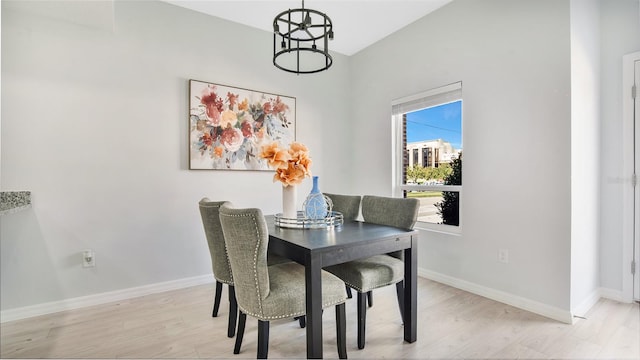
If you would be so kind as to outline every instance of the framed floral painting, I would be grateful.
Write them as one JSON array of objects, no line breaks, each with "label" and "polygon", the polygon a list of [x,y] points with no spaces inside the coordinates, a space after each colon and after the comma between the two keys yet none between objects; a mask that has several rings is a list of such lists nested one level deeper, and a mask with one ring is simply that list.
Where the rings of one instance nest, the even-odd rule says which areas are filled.
[{"label": "framed floral painting", "polygon": [[295,140],[295,113],[296,99],[291,97],[194,80],[190,80],[189,105],[190,169],[225,170],[273,170],[268,168],[266,160],[260,157],[261,147],[276,141],[285,147]]}]

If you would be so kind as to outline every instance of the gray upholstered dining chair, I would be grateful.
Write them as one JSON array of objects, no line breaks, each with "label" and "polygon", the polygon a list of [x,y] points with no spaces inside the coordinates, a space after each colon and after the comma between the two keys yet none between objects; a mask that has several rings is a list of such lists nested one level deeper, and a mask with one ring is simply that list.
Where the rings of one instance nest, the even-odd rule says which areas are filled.
[{"label": "gray upholstered dining chair", "polygon": [[[242,342],[247,314],[258,319],[258,335],[257,358],[267,358],[269,335],[269,321],[305,315],[306,304],[305,299],[305,267],[293,262],[288,262],[267,266],[268,231],[265,219],[260,209],[235,209],[224,205],[220,210],[220,218],[230,263],[234,276],[236,294],[240,313],[234,353],[239,354]],[[343,282],[329,273],[322,271],[322,298],[323,307],[336,306],[337,342],[339,358],[346,358],[345,286]]]},{"label": "gray upholstered dining chair", "polygon": [[[374,256],[324,268],[344,281],[348,286],[358,291],[357,301],[358,321],[358,348],[363,350],[365,343],[366,307],[364,294],[381,287],[396,284],[396,288],[401,316],[404,318],[403,297],[404,262],[402,258],[402,251],[388,254]],[[365,195],[362,199],[362,214],[364,221],[384,225],[405,229],[412,229],[416,222],[420,204],[419,199],[409,198],[395,198],[372,196]]]},{"label": "gray upholstered dining chair", "polygon": [[[332,209],[343,214],[344,221],[355,221],[358,217],[360,213],[360,206],[362,197],[359,195],[344,195],[340,194],[322,193],[326,196],[330,198],[333,206]],[[346,284],[346,289],[348,298],[352,298],[351,288]],[[372,293],[367,291],[367,295],[369,302],[370,307],[372,303]]]},{"label": "gray upholstered dining chair", "polygon": [[[234,337],[236,330],[236,325],[238,316],[237,303],[235,295],[233,276],[228,258],[219,217],[219,208],[225,204],[231,206],[231,203],[226,201],[212,201],[206,197],[199,201],[200,212],[205,232],[211,259],[213,273],[216,280],[216,287],[212,317],[217,317],[221,299],[223,284],[228,285],[229,309],[228,329],[227,333],[228,337]],[[273,254],[268,254],[268,265],[290,262],[292,260]],[[306,327],[306,320],[304,316],[296,317],[299,322],[301,327]]]},{"label": "gray upholstered dining chair", "polygon": [[219,217],[219,209],[224,204],[232,205],[228,202],[224,201],[212,201],[206,197],[199,201],[200,212],[211,258],[213,274],[216,281],[216,288],[212,316],[217,317],[220,304],[223,283],[228,285],[229,304],[228,337],[232,337],[235,335],[237,314],[237,302],[235,297],[234,284],[231,268],[227,259],[227,252],[225,246],[223,233]]},{"label": "gray upholstered dining chair", "polygon": [[360,211],[361,195],[343,195],[339,194],[323,193],[326,196],[330,198],[333,205],[333,211],[339,212],[343,214],[344,221],[354,221],[358,218]]}]

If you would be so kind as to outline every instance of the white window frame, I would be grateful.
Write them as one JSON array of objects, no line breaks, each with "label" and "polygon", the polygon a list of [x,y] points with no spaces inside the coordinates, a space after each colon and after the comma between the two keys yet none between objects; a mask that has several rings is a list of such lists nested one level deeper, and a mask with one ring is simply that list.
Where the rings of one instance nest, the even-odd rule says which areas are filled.
[{"label": "white window frame", "polygon": [[462,216],[463,190],[462,185],[407,185],[403,184],[403,118],[403,114],[449,103],[462,100],[462,81],[398,99],[392,101],[392,125],[393,129],[392,142],[392,164],[393,169],[392,190],[393,196],[398,197],[402,197],[405,190],[410,191],[444,191],[459,192],[460,205],[459,208],[460,213],[459,216],[460,221],[458,226],[442,224],[436,224],[420,221],[416,224],[416,228],[426,230],[458,235],[462,233],[463,220]]}]

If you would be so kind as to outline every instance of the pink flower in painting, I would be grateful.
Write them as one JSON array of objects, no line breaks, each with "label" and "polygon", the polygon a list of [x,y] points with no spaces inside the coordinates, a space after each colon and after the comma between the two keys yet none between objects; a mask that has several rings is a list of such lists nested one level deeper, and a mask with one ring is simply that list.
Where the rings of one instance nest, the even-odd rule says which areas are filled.
[{"label": "pink flower in painting", "polygon": [[267,102],[263,104],[263,110],[266,115],[271,114],[272,110],[272,106],[270,102]]},{"label": "pink flower in painting", "polygon": [[207,116],[211,121],[214,126],[218,126],[219,125],[220,117],[220,113],[217,109],[216,107],[211,106],[207,106],[206,112]]},{"label": "pink flower in painting", "polygon": [[230,127],[225,129],[222,133],[221,138],[221,144],[225,147],[227,151],[232,152],[239,150],[243,144],[244,138],[240,129]]},{"label": "pink flower in painting", "polygon": [[251,123],[248,121],[244,121],[241,125],[241,130],[244,137],[247,138],[251,137],[253,135],[253,131]]},{"label": "pink flower in painting", "polygon": [[204,133],[201,138],[202,143],[206,145],[208,147],[212,145],[213,141],[211,134],[207,133]]},{"label": "pink flower in painting", "polygon": [[285,103],[281,101],[280,97],[278,96],[273,107],[273,112],[276,113],[283,113],[289,109],[289,108]]},{"label": "pink flower in painting", "polygon": [[234,106],[237,102],[239,96],[238,94],[234,94],[230,92],[227,93],[227,98],[229,102],[229,108],[233,110]]},{"label": "pink flower in painting", "polygon": [[215,86],[209,86],[203,90],[201,96],[201,104],[205,106],[207,116],[212,122],[216,127],[219,123],[220,119],[220,114],[223,109],[223,101],[218,96],[215,92]]}]

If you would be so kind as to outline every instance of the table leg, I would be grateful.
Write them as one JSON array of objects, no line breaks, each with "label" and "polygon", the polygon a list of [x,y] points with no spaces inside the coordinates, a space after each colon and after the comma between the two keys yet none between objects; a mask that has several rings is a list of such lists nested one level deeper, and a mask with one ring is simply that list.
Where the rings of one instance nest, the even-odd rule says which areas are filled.
[{"label": "table leg", "polygon": [[418,236],[416,235],[411,238],[412,247],[404,250],[404,315],[404,340],[410,343],[415,342],[417,338],[417,244]]},{"label": "table leg", "polygon": [[306,300],[306,309],[307,323],[306,327],[307,343],[307,358],[312,359],[319,359],[323,357],[322,320],[322,295],[321,272],[321,259],[318,257],[310,256],[307,260],[305,268]]}]

